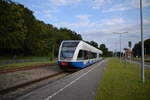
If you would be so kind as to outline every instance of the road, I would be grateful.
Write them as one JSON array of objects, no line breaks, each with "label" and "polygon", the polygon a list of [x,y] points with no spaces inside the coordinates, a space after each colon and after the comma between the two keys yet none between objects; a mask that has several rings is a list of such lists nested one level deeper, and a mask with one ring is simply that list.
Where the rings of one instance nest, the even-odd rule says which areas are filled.
[{"label": "road", "polygon": [[[141,65],[141,62],[139,61],[129,61],[128,59],[128,63],[129,62]],[[149,64],[145,64],[143,65],[147,68],[150,68],[150,65]]]},{"label": "road", "polygon": [[95,96],[97,87],[98,87],[99,83],[102,78],[103,73],[106,65],[106,62],[109,60],[107,59],[92,65],[86,68],[72,74],[65,77],[64,78],[52,83],[45,86],[29,93],[22,96],[16,99],[19,100],[93,100]]}]

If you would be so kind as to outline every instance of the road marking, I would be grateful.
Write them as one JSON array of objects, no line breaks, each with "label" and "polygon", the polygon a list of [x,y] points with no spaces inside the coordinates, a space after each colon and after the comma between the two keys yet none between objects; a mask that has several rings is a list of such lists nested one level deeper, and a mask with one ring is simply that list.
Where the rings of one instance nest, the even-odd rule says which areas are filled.
[{"label": "road marking", "polygon": [[91,71],[98,67],[98,66],[91,68],[90,70],[83,74],[79,77],[74,80],[65,86],[54,93],[46,98],[45,100],[49,100],[53,98],[55,96],[66,88],[73,84],[74,83],[87,74]]}]

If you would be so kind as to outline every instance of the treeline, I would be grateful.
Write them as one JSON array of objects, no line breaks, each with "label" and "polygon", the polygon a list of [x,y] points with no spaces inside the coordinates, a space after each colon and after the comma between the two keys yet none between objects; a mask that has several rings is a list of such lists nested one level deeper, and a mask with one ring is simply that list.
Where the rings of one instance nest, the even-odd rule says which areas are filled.
[{"label": "treeline", "polygon": [[[25,7],[21,4],[19,4],[10,0],[0,0],[0,55],[3,56],[11,56],[11,57],[15,55],[20,56],[42,56],[57,57],[59,46],[62,40],[82,40],[82,39],[81,35],[69,29],[65,28],[60,28],[60,29],[50,24],[45,24],[44,22],[37,19],[36,19],[31,10]],[[112,56],[112,52],[108,51],[108,48],[106,48],[105,44],[97,45],[99,44],[94,41],[89,41],[91,42],[86,41],[86,42],[103,51],[103,56]]]},{"label": "treeline", "polygon": [[[140,57],[141,55],[141,42],[139,42],[135,44],[132,50],[134,56],[136,56]],[[146,56],[150,56],[150,39],[148,39],[144,41],[144,55]]]},{"label": "treeline", "polygon": [[91,42],[86,41],[86,42],[95,47],[99,49],[103,52],[102,56],[105,57],[109,57],[113,56],[113,52],[108,50],[108,49],[105,44],[103,44],[97,45],[99,44],[94,41],[89,41]]},{"label": "treeline", "polygon": [[35,56],[57,56],[58,49],[60,44],[62,40],[82,40],[82,39],[81,35],[69,29],[65,28],[61,28],[59,29],[50,24],[46,24],[42,21],[39,20],[35,18],[32,11],[25,7],[24,6],[24,5],[13,2],[10,0],[0,0],[0,55],[19,55],[26,56],[30,55]]}]

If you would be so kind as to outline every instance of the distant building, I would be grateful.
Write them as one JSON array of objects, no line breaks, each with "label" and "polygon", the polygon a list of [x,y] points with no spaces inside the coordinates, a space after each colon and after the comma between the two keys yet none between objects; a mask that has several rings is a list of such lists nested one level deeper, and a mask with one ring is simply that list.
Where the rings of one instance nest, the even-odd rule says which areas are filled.
[{"label": "distant building", "polygon": [[124,51],[124,56],[128,57],[126,58],[131,58],[132,54],[132,51],[130,49],[126,48],[124,48],[125,52]]}]

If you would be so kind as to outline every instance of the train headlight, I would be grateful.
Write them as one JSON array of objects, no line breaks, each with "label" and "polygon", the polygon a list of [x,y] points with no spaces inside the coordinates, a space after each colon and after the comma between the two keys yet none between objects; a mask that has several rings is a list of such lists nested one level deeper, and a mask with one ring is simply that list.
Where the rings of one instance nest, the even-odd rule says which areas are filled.
[{"label": "train headlight", "polygon": [[60,64],[63,66],[68,66],[68,62],[61,62]]}]

